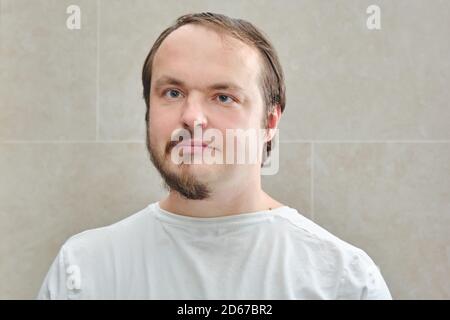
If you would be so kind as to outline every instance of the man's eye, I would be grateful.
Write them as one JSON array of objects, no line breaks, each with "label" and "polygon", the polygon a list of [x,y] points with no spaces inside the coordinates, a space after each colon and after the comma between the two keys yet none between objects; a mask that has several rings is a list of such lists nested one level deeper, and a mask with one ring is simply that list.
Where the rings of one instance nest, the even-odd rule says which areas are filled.
[{"label": "man's eye", "polygon": [[231,103],[235,100],[229,96],[225,95],[218,95],[217,98],[219,98],[220,102],[227,104]]},{"label": "man's eye", "polygon": [[177,90],[173,89],[169,89],[164,92],[164,96],[168,97],[169,98],[178,98],[181,93]]},{"label": "man's eye", "polygon": [[[169,90],[165,90],[163,94],[164,96],[170,99],[175,99],[181,96],[182,94],[181,92],[175,89],[167,89]],[[231,97],[227,95],[222,94],[215,97],[219,100],[219,102],[226,104],[230,104],[234,102],[234,99]]]}]

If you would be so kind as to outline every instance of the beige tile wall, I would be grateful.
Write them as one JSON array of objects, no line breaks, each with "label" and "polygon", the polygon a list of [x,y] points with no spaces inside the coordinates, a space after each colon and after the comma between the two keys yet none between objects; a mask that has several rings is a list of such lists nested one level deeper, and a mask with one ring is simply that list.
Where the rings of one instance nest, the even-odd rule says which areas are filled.
[{"label": "beige tile wall", "polygon": [[[145,123],[140,74],[144,58],[159,33],[177,17],[188,12],[211,11],[249,20],[264,30],[278,50],[286,75],[287,105],[280,124],[280,171],[276,176],[263,177],[263,188],[282,202],[291,206],[343,239],[367,251],[379,266],[395,299],[450,299],[450,107],[449,103],[450,61],[450,3],[446,1],[404,0],[376,1],[355,0],[343,1],[254,1],[42,0],[0,0],[0,298],[33,298],[61,244],[70,236],[84,230],[113,223],[135,212],[164,195],[159,176],[149,161],[144,142]],[[82,28],[71,32],[66,27],[66,7],[75,3],[81,7]],[[372,3],[381,7],[381,30],[371,31],[366,28],[366,9]]]}]

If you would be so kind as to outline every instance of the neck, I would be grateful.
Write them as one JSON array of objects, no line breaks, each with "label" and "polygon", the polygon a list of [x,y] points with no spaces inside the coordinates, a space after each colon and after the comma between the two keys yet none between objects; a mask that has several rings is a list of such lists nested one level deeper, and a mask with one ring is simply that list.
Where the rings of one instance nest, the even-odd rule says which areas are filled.
[{"label": "neck", "polygon": [[253,181],[239,182],[234,183],[229,186],[223,186],[215,188],[209,198],[202,200],[193,200],[184,198],[177,192],[173,190],[169,192],[168,196],[159,202],[161,208],[170,212],[182,215],[194,217],[215,217],[228,216],[243,213],[247,213],[273,209],[282,206],[282,204],[274,200],[261,189],[261,180],[259,175]]}]

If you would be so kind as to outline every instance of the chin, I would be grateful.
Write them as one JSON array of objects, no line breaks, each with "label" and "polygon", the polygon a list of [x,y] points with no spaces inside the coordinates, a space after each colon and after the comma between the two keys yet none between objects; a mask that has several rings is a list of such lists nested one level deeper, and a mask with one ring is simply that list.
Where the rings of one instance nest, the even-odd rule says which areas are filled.
[{"label": "chin", "polygon": [[208,170],[211,165],[205,164],[186,164],[184,163],[177,166],[182,169],[197,170]]},{"label": "chin", "polygon": [[178,167],[180,171],[189,172],[189,173],[194,175],[198,178],[203,177],[210,179],[209,178],[217,174],[217,169],[219,168],[212,166],[214,165],[206,164],[183,164],[178,166]]}]

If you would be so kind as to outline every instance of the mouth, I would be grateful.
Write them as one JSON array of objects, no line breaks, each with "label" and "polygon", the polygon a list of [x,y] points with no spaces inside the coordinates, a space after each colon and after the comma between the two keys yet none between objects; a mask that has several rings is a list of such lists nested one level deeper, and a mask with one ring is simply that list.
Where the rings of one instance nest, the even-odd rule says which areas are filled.
[{"label": "mouth", "polygon": [[215,147],[213,147],[212,142],[208,142],[204,140],[197,140],[187,139],[189,140],[175,141],[170,141],[167,145],[166,150],[166,154],[170,155],[170,154],[175,147],[179,150],[183,150],[183,154],[201,153],[205,152],[206,149],[210,149],[214,152],[218,152],[220,150]]},{"label": "mouth", "polygon": [[209,148],[209,144],[205,142],[200,141],[196,141],[188,140],[187,141],[183,141],[177,145],[183,150],[183,153],[200,153],[204,151],[205,149]]},{"label": "mouth", "polygon": [[200,141],[186,140],[188,141],[183,141],[177,144],[181,147],[184,148],[204,148],[209,147],[209,144],[205,142]]}]

